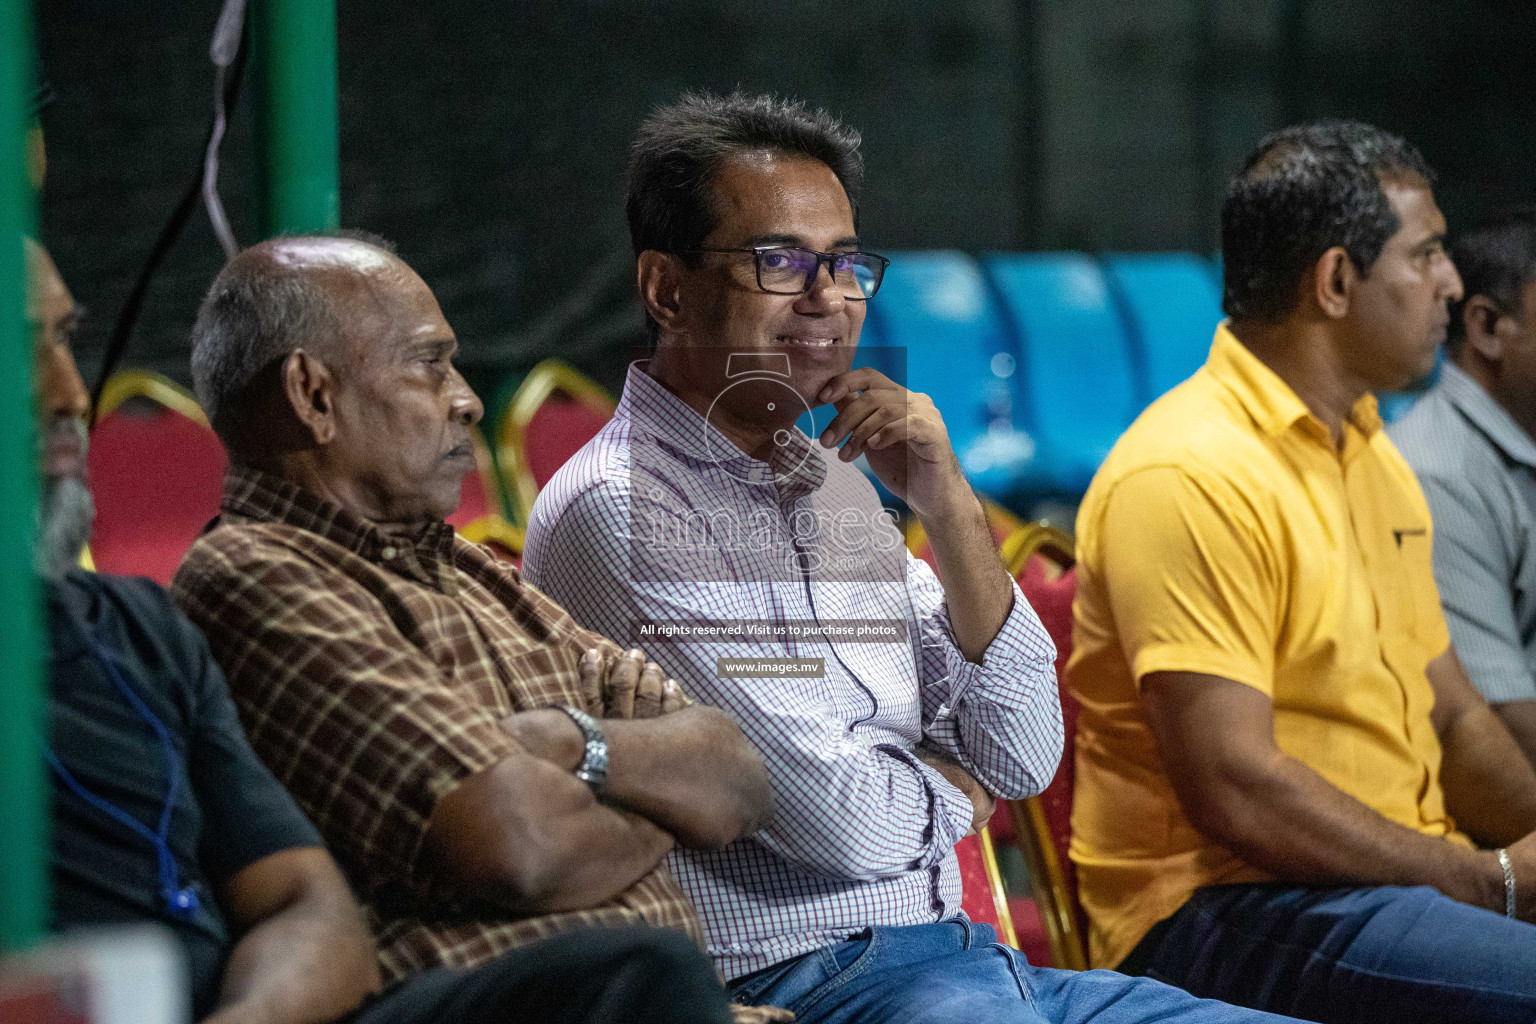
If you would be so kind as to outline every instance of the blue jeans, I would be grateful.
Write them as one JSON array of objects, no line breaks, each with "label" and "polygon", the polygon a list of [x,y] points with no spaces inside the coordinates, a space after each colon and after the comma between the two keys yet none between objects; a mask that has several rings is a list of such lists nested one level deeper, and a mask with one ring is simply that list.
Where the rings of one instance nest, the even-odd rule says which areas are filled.
[{"label": "blue jeans", "polygon": [[1277,1021],[1281,1018],[1193,997],[1175,987],[1105,971],[1077,972],[1032,967],[1019,952],[997,942],[992,927],[959,919],[926,925],[870,928],[850,939],[735,980],[729,987],[734,1001],[750,1005],[775,1005],[795,1012],[798,1024],[1030,1024],[1127,1024],[1175,1019],[1192,1024]]},{"label": "blue jeans", "polygon": [[1536,927],[1458,902],[1429,887],[1314,888],[1279,885],[1227,885],[1200,888],[1176,913],[1154,927],[1119,967],[1122,971],[1170,982],[1197,994],[1315,1021],[1356,1024],[1457,1021],[1508,1024],[1536,1022]]}]

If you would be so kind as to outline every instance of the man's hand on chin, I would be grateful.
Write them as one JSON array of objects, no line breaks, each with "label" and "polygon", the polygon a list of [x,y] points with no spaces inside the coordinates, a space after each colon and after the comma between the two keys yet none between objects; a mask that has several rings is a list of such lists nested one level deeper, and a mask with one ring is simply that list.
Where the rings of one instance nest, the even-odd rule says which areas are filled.
[{"label": "man's hand on chin", "polygon": [[863,454],[879,479],[921,518],[942,517],[976,504],[951,445],[941,416],[928,395],[909,391],[873,368],[858,368],[835,376],[816,397],[832,404],[839,412],[819,437],[823,447],[834,448],[846,437],[837,457],[848,463]]}]

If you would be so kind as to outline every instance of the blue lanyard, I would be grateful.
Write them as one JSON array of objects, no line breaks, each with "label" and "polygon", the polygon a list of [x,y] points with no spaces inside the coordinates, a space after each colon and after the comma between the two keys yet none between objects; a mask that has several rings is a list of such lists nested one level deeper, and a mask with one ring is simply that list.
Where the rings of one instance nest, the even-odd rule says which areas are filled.
[{"label": "blue lanyard", "polygon": [[181,886],[176,861],[168,841],[171,819],[183,771],[169,732],[163,723],[133,690],[109,658],[91,638],[90,650],[104,673],[141,718],[149,725],[159,741],[167,768],[166,791],[157,826],[154,831],[116,805],[92,792],[76,779],[50,747],[45,750],[50,766],[70,791],[87,804],[121,824],[150,843],[155,850],[162,899],[168,914],[185,921],[196,917],[200,904],[195,888]]}]

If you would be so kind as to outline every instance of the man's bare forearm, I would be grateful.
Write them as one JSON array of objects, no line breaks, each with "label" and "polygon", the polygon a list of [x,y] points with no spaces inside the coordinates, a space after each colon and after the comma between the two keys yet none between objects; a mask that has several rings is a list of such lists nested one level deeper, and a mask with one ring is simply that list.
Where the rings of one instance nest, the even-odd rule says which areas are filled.
[{"label": "man's bare forearm", "polygon": [[969,800],[973,809],[971,830],[968,835],[973,834],[984,828],[995,811],[996,800],[975,777],[956,759],[946,751],[920,744],[913,752],[922,761],[937,772]]},{"label": "man's bare forearm", "polygon": [[342,879],[326,859],[325,867],[296,891],[289,903],[252,927],[235,946],[225,970],[219,1009],[206,1024],[310,1024],[334,1020],[357,1006],[367,995],[380,987],[374,943]]},{"label": "man's bare forearm", "polygon": [[642,814],[674,835],[683,846],[714,849],[764,827],[774,812],[773,790],[761,756],[730,717],[717,709],[697,705],[652,719],[606,722],[613,759],[609,779],[609,796],[618,803]]},{"label": "man's bare forearm", "polygon": [[[677,838],[679,843],[690,848],[716,848],[764,826],[773,812],[773,793],[762,759],[730,717],[715,709],[696,705],[672,713],[639,720],[605,719],[603,725],[609,746],[609,766],[605,799],[644,816]],[[582,757],[582,736],[562,711],[546,709],[510,716],[502,724],[527,750],[566,770],[572,770]]]},{"label": "man's bare forearm", "polygon": [[659,865],[674,846],[673,837],[641,815],[618,808],[598,804],[590,812],[571,822],[562,849],[566,852],[535,903],[524,905],[539,912],[555,912],[596,906],[623,892]]},{"label": "man's bare forearm", "polygon": [[1536,829],[1536,771],[1500,719],[1488,705],[1479,703],[1458,716],[1444,731],[1441,776],[1448,809],[1461,829],[1486,847],[1509,846]]},{"label": "man's bare forearm", "polygon": [[921,518],[943,584],[950,625],[961,653],[972,663],[979,663],[1013,609],[1014,586],[1002,564],[981,504],[968,487],[957,487],[950,507]]},{"label": "man's bare forearm", "polygon": [[1492,709],[1521,749],[1529,763],[1536,769],[1536,700],[1522,700],[1490,705]]},{"label": "man's bare forearm", "polygon": [[1199,798],[1183,800],[1194,824],[1249,863],[1286,881],[1314,884],[1430,885],[1461,902],[1503,911],[1503,875],[1494,854],[1470,850],[1439,837],[1425,835],[1389,820],[1343,792],[1303,763],[1278,751],[1265,763],[1227,772]]},{"label": "man's bare forearm", "polygon": [[489,900],[524,914],[595,907],[628,888],[658,865],[674,845],[672,836],[643,817],[599,802],[587,786],[563,769],[539,757],[521,753],[467,779],[438,802],[423,851],[426,869],[437,885],[455,895]]}]

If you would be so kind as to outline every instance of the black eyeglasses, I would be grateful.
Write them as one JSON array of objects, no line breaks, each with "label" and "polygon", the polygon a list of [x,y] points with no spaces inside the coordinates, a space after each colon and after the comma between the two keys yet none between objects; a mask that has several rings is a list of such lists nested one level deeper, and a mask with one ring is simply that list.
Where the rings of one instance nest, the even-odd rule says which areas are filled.
[{"label": "black eyeglasses", "polygon": [[861,301],[872,298],[879,288],[890,260],[877,254],[861,252],[841,252],[825,253],[805,248],[774,246],[749,248],[703,248],[683,253],[745,253],[754,255],[757,285],[761,290],[774,294],[801,294],[812,290],[822,265],[827,265],[834,283],[840,287],[843,299]]}]

